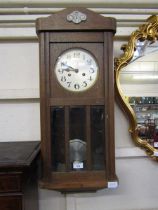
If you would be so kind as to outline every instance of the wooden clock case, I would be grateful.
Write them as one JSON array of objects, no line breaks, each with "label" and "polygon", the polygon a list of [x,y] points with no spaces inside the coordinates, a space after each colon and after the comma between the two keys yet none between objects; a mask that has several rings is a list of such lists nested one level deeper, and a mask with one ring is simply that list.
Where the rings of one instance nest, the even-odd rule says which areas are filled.
[{"label": "wooden clock case", "polygon": [[[108,183],[118,180],[115,173],[114,136],[114,87],[113,82],[114,78],[113,73],[113,35],[116,29],[116,19],[104,17],[84,8],[69,8],[45,18],[39,18],[36,23],[36,27],[40,45],[40,97],[41,119],[41,133],[42,173],[42,177],[39,185],[44,188],[57,190],[62,192],[75,191],[92,191],[108,187]],[[94,55],[99,66],[99,76],[94,86],[86,91],[78,93],[71,92],[64,89],[59,85],[55,76],[54,69],[55,64],[59,56],[66,50],[73,48],[79,48],[84,49]],[[77,170],[75,171],[70,168],[69,151],[70,129],[70,109],[79,106],[84,108],[84,130],[86,141],[86,165],[85,170]],[[93,140],[92,142],[91,109],[99,106],[103,108],[104,118],[102,127],[104,127],[102,148],[104,152],[103,159],[104,165],[101,170],[97,170],[93,167],[92,148]],[[54,107],[62,108],[63,122],[64,129],[62,131],[56,126],[57,135],[62,137],[61,133],[64,132],[64,139],[58,141],[59,146],[55,146],[53,142],[52,126],[57,123],[53,118],[51,112]],[[53,161],[54,153],[59,152],[59,158],[63,155],[65,170],[59,170],[54,166],[55,162]],[[67,19],[68,15],[74,15],[86,15],[86,20],[82,20],[78,23],[75,23],[75,18],[71,21]],[[64,149],[64,153],[60,153],[60,148]],[[100,141],[96,139],[95,141]]]}]

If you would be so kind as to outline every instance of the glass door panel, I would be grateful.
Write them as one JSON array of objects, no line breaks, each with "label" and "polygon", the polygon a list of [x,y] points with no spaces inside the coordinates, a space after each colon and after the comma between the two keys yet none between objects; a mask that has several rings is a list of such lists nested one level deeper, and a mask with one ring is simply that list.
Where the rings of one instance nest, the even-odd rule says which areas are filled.
[{"label": "glass door panel", "polygon": [[105,137],[105,131],[104,106],[98,106],[65,106],[51,107],[51,134],[52,156],[52,171],[58,171],[62,172],[66,171],[99,170],[103,170],[105,167],[105,153],[104,155],[105,147],[104,139]]},{"label": "glass door panel", "polygon": [[104,164],[105,158],[105,153],[104,155],[105,147],[105,142],[104,138],[105,138],[104,132],[105,134],[104,127],[105,129],[104,111],[104,106],[92,106],[91,109],[91,144],[92,168],[95,170],[103,170],[105,166],[105,162]]},{"label": "glass door panel", "polygon": [[75,107],[70,107],[69,122],[69,138],[70,136],[69,144],[69,148],[70,164],[71,170],[85,170],[86,166],[86,137],[85,126],[86,118],[85,107],[81,106],[73,106]]},{"label": "glass door panel", "polygon": [[65,120],[64,111],[64,107],[52,107],[51,110],[51,135],[52,159],[52,166],[53,171],[64,171],[66,170],[65,157],[65,126],[64,122]]}]

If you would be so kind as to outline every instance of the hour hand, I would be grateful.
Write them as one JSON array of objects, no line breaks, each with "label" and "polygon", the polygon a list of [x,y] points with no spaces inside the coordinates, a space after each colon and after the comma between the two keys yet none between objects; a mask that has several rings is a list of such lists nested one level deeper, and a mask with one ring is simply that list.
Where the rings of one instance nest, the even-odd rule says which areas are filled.
[{"label": "hour hand", "polygon": [[64,68],[62,68],[63,71],[67,71],[68,72],[72,71],[76,73],[78,73],[78,69],[76,69],[62,62],[63,63],[61,63]]}]

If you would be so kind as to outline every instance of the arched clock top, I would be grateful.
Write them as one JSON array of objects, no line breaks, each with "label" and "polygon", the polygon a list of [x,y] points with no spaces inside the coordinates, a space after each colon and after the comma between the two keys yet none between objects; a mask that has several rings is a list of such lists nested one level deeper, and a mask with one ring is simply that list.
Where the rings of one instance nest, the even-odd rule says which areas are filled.
[{"label": "arched clock top", "polygon": [[116,28],[116,21],[114,18],[108,17],[104,17],[90,10],[83,8],[68,8],[53,14],[47,17],[37,19],[36,24],[36,29],[38,33],[41,31],[51,31],[51,30],[55,31],[68,30],[80,30],[84,31],[99,30],[99,31],[103,30],[113,31],[115,34]]}]

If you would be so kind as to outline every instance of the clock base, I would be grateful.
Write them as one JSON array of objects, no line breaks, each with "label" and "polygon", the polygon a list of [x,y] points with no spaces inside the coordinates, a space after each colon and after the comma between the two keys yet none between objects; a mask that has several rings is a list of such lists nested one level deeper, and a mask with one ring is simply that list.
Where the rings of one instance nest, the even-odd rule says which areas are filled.
[{"label": "clock base", "polygon": [[[112,179],[108,180],[107,179],[105,176],[105,172],[99,172],[95,171],[97,172],[81,172],[80,175],[80,179],[79,176],[79,172],[77,172],[77,178],[72,178],[73,177],[72,175],[76,173],[74,172],[69,172],[71,173],[71,178],[66,177],[62,179],[59,174],[59,178],[58,175],[54,176],[54,180],[49,180],[41,179],[39,183],[39,186],[44,189],[54,190],[59,191],[63,193],[79,192],[95,192],[98,190],[100,190],[106,188],[116,188],[117,185],[118,187],[118,179],[116,175],[114,175]],[[91,175],[87,176],[87,174],[88,173]],[[55,177],[58,177],[56,180]],[[85,178],[85,179],[83,178],[84,176]],[[67,181],[64,180],[66,179]],[[104,178],[103,176],[104,174]]]}]

